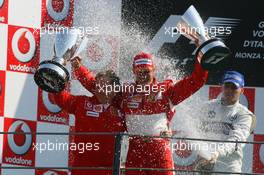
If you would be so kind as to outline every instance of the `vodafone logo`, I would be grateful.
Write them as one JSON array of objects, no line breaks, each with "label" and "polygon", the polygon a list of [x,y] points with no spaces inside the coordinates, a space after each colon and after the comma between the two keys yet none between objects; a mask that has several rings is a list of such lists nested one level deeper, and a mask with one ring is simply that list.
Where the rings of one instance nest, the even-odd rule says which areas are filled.
[{"label": "vodafone logo", "polygon": [[87,62],[93,67],[89,67],[90,69],[95,70],[99,70],[105,67],[111,63],[112,57],[112,52],[113,48],[112,47],[109,43],[104,40],[106,39],[98,38],[100,39],[95,39],[89,42],[88,41],[87,48],[87,54],[86,52]]},{"label": "vodafone logo", "polygon": [[42,92],[42,98],[44,105],[48,111],[52,112],[53,113],[59,113],[61,110],[62,109],[58,106],[54,104],[49,100],[49,96],[47,92],[43,91]]},{"label": "vodafone logo", "polygon": [[60,21],[64,19],[68,16],[70,8],[70,0],[47,0],[46,6],[48,13],[52,19],[54,19],[56,21]]},{"label": "vodafone logo", "polygon": [[48,171],[42,174],[45,175],[57,175],[59,174],[53,171]]},{"label": "vodafone logo", "polygon": [[[32,143],[32,135],[28,134],[9,134],[8,137],[8,144],[10,148],[14,153],[18,155],[22,155],[26,153],[29,149]],[[10,127],[8,131],[9,132],[31,132],[30,128],[29,127],[25,122],[21,121],[15,121]]]},{"label": "vodafone logo", "polygon": [[30,30],[23,28],[21,28],[16,31],[12,39],[12,50],[17,60],[24,63],[29,62],[33,57],[35,53],[36,49],[36,42],[34,37]]},{"label": "vodafone logo", "polygon": [[4,0],[0,0],[0,9],[3,5],[4,3]]}]

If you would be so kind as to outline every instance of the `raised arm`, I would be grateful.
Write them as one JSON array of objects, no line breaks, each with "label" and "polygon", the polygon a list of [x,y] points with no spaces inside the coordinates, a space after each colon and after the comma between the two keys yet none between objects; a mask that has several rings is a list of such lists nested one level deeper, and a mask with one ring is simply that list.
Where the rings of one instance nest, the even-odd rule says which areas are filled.
[{"label": "raised arm", "polygon": [[54,100],[57,105],[65,111],[69,113],[70,113],[74,114],[76,110],[78,98],[78,96],[71,95],[70,93],[65,90],[59,93],[49,93],[49,97]]},{"label": "raised arm", "polygon": [[203,69],[198,61],[196,60],[195,66],[194,70],[191,75],[181,80],[174,85],[171,86],[168,90],[168,94],[170,99],[174,106],[178,104],[193,94],[197,91],[206,83],[208,75],[208,72]]},{"label": "raised arm", "polygon": [[71,62],[73,70],[73,72],[76,78],[82,85],[85,88],[89,91],[91,92],[95,87],[95,77],[92,72],[89,71],[86,67],[81,64],[81,58],[79,57],[75,57]]}]

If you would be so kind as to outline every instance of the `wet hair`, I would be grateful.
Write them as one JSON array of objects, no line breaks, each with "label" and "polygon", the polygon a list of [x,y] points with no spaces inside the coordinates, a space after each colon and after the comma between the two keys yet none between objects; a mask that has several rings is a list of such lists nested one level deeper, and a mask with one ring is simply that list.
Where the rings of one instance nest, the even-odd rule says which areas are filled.
[{"label": "wet hair", "polygon": [[113,70],[104,70],[106,71],[102,71],[98,73],[97,72],[95,79],[98,79],[102,77],[106,77],[109,78],[111,86],[112,85],[120,85],[120,79],[117,75]]}]

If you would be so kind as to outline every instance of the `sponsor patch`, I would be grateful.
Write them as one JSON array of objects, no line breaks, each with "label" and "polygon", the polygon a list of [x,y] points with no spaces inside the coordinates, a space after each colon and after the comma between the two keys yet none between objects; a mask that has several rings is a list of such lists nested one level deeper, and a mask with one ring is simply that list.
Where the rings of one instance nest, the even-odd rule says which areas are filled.
[{"label": "sponsor patch", "polygon": [[142,96],[140,95],[135,95],[131,97],[131,101],[134,102],[138,103],[142,102]]},{"label": "sponsor patch", "polygon": [[86,116],[95,117],[99,117],[99,113],[97,112],[91,111],[87,111],[86,114]]},{"label": "sponsor patch", "polygon": [[156,100],[162,100],[162,92],[160,90],[156,96]]},{"label": "sponsor patch", "polygon": [[238,116],[236,115],[231,115],[230,117],[229,115],[229,120],[232,122],[236,120]]},{"label": "sponsor patch", "polygon": [[208,117],[211,118],[215,118],[216,114],[216,112],[212,110],[211,109],[208,113]]},{"label": "sponsor patch", "polygon": [[86,101],[85,104],[85,109],[90,110],[94,109],[93,108],[93,105],[88,101]]},{"label": "sponsor patch", "polygon": [[94,105],[93,107],[93,111],[101,113],[102,111],[103,113],[103,105]]},{"label": "sponsor patch", "polygon": [[138,108],[139,107],[139,103],[133,102],[129,102],[127,105],[128,108]]}]

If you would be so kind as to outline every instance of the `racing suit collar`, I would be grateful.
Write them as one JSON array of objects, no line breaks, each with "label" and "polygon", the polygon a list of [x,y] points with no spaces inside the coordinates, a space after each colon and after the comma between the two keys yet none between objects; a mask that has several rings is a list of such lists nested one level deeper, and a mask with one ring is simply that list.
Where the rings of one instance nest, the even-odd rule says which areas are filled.
[{"label": "racing suit collar", "polygon": [[[152,83],[146,85],[153,85],[157,84],[157,80],[156,77],[154,77]],[[136,80],[135,84],[137,87],[139,85],[137,81]]]},{"label": "racing suit collar", "polygon": [[97,105],[101,105],[105,108],[103,109],[107,109],[110,105],[109,103],[101,103],[95,95],[93,96],[95,100],[95,102]]},{"label": "racing suit collar", "polygon": [[239,100],[237,100],[234,104],[230,105],[225,105],[222,100],[222,96],[220,99],[221,106],[222,104],[224,107],[231,108],[237,106],[239,104]]}]

